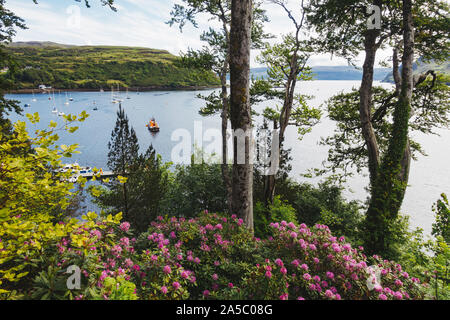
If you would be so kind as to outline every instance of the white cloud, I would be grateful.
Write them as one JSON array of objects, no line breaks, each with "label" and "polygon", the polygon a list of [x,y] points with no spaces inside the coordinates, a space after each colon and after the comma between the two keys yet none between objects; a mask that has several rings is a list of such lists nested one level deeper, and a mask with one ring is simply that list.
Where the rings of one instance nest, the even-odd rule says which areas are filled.
[{"label": "white cloud", "polygon": [[[198,15],[197,20],[199,27],[198,29],[187,23],[181,34],[177,26],[170,27],[166,22],[170,19],[170,12],[175,2],[181,4],[180,0],[123,0],[115,5],[119,12],[114,12],[106,7],[101,7],[97,1],[91,1],[92,8],[85,8],[82,3],[68,1],[64,2],[53,0],[41,0],[37,6],[30,1],[9,0],[6,7],[24,19],[29,29],[18,31],[15,41],[52,41],[61,43],[81,45],[112,45],[141,46],[168,50],[175,55],[182,51],[186,51],[188,47],[199,48],[203,45],[199,38],[202,31],[207,30],[209,26],[220,26],[217,21],[211,21],[208,16],[204,14]],[[293,29],[293,25],[282,8],[276,5],[265,3],[265,8],[271,21],[266,24],[266,31],[279,37]],[[335,57],[331,59],[329,55],[316,55],[310,59],[310,65],[346,65],[345,59]],[[79,7],[79,26],[74,26],[73,21],[78,21],[73,16],[76,11],[67,9],[75,6]],[[295,3],[290,1],[290,7],[295,15]],[[389,53],[381,52],[379,56],[386,57]],[[362,64],[363,56],[360,56],[358,64]],[[258,52],[254,50],[253,54],[253,61]],[[251,66],[259,66],[254,60]]]}]

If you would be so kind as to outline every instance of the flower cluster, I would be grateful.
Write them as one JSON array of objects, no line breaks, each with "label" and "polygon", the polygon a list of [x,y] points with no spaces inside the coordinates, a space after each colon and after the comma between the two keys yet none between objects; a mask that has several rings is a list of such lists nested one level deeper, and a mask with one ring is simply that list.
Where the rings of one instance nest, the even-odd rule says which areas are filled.
[{"label": "flower cluster", "polygon": [[51,298],[67,296],[77,299],[277,299],[285,300],[326,299],[336,300],[347,299],[374,299],[387,300],[422,299],[422,285],[418,279],[410,277],[399,264],[376,257],[366,257],[361,248],[354,248],[342,238],[334,237],[327,226],[319,225],[309,228],[303,224],[299,225],[283,222],[270,224],[273,235],[265,240],[254,238],[252,234],[243,224],[242,220],[235,216],[226,217],[206,212],[193,219],[160,217],[148,227],[148,231],[134,238],[129,223],[110,219],[93,221],[96,217],[92,216],[88,222],[76,226],[70,233],[62,234],[60,238],[46,244],[43,256],[44,265],[24,278],[38,284],[21,293],[34,298],[42,298],[47,284],[35,280],[50,272],[65,283],[67,267],[77,265],[82,273],[81,289],[53,291]]}]

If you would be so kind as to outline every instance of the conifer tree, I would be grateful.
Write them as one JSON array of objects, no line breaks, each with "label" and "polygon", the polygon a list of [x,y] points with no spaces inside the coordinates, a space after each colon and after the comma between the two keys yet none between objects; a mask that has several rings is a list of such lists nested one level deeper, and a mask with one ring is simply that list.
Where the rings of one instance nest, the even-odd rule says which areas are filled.
[{"label": "conifer tree", "polygon": [[[129,120],[120,104],[117,114],[116,126],[112,132],[111,140],[108,144],[108,150],[109,148],[107,165],[115,174],[126,177],[133,172],[133,170],[136,165],[139,154],[139,146],[135,131],[129,124]],[[118,180],[113,180],[107,184],[111,191],[113,191],[111,201],[109,205],[123,212],[125,219],[128,217],[131,205],[127,182],[121,184]],[[122,192],[115,192],[118,188]]]}]

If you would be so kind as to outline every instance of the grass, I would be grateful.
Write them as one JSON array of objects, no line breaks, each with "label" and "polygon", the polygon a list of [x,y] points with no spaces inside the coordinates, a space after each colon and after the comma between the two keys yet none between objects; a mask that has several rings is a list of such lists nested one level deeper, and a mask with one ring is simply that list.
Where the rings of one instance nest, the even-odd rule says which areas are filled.
[{"label": "grass", "polygon": [[118,83],[123,87],[138,88],[153,87],[169,87],[176,88],[206,86],[218,86],[220,82],[216,75],[211,72],[184,67],[180,65],[179,58],[164,50],[138,47],[108,46],[71,46],[48,43],[38,43],[34,42],[13,44],[8,47],[15,57],[19,65],[18,72],[15,76],[18,89],[29,89],[36,88],[41,84],[61,89],[109,89],[112,83]]}]

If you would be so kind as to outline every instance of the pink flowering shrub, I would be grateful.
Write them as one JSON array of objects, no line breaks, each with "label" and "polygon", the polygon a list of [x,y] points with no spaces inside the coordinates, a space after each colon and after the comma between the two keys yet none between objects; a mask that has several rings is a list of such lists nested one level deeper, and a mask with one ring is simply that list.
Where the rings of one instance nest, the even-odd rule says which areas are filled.
[{"label": "pink flowering shrub", "polygon": [[[273,236],[263,241],[255,237],[243,226],[243,221],[235,216],[227,217],[205,212],[195,219],[173,218],[159,218],[149,226],[149,230],[135,239],[127,222],[89,221],[74,228],[70,234],[62,235],[44,248],[40,260],[35,263],[35,268],[23,280],[34,284],[30,287],[22,287],[20,294],[27,298],[72,299],[279,299],[328,299],[332,300],[349,299],[373,299],[388,300],[423,299],[423,285],[416,279],[409,276],[400,265],[374,257],[367,258],[360,249],[354,248],[343,239],[334,237],[325,225],[311,227],[284,222],[270,224]],[[72,265],[79,266],[81,273],[81,289],[67,289],[66,282],[68,277],[67,270]]]},{"label": "pink flowering shrub", "polygon": [[152,250],[160,250],[158,257],[182,270],[187,270],[196,281],[195,285],[187,283],[190,299],[212,298],[217,299],[362,299],[421,299],[423,296],[419,280],[408,276],[398,264],[375,257],[367,258],[360,249],[354,248],[343,239],[334,237],[327,226],[317,225],[310,229],[303,225],[297,226],[293,223],[272,223],[273,237],[263,241],[252,236],[249,231],[242,226],[242,221],[235,217],[228,218],[213,214],[204,213],[198,218],[189,220],[172,218],[154,222],[147,233],[138,240],[138,246]]}]

